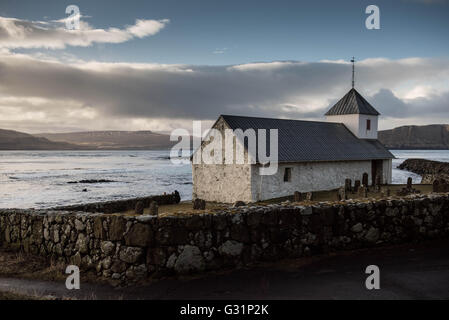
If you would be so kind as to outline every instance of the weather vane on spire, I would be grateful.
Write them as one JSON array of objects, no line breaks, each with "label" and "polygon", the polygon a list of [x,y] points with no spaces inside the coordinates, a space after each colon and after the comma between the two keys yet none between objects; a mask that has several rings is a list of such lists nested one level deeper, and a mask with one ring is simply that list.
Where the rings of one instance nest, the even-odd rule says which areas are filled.
[{"label": "weather vane on spire", "polygon": [[352,88],[354,88],[355,82],[355,57],[352,57],[351,61],[352,63]]}]

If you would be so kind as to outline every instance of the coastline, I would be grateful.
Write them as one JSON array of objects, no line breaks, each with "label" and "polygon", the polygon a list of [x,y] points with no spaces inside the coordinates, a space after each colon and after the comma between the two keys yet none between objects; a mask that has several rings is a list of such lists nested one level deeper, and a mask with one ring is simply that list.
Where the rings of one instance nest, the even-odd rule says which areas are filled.
[{"label": "coastline", "polygon": [[[190,200],[192,196],[192,176],[190,164],[178,165],[172,164],[169,159],[169,150],[130,150],[122,151],[118,150],[58,151],[35,151],[21,150],[19,151],[0,151],[0,181],[4,187],[0,203],[0,207],[31,208],[45,208],[106,201],[110,201],[140,197],[167,192],[179,191],[183,200]],[[421,176],[411,172],[400,170],[396,168],[401,162],[408,158],[424,158],[442,161],[449,161],[449,151],[421,150],[391,150],[396,157],[393,161],[393,184],[405,184],[408,177],[412,177],[414,183],[421,183]],[[108,183],[68,183],[74,181],[105,181],[112,181]]]}]

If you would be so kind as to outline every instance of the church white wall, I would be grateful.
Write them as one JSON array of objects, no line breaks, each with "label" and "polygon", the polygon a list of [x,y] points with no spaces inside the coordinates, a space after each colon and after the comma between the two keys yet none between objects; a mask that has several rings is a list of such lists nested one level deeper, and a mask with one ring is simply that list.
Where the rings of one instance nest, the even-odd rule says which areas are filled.
[{"label": "church white wall", "polygon": [[199,198],[208,201],[214,201],[219,202],[232,203],[239,200],[247,202],[252,202],[251,183],[251,174],[252,168],[250,164],[240,164],[229,165],[201,164],[195,165],[195,163],[192,167],[193,185],[193,198]]},{"label": "church white wall", "polygon": [[[278,171],[274,176],[259,176],[259,166],[247,164],[243,165],[211,165],[201,164],[192,166],[193,182],[193,198],[199,198],[209,201],[232,203],[239,200],[247,202],[262,200],[292,195],[295,191],[304,192],[335,189],[343,185],[346,178],[351,178],[353,185],[355,180],[361,180],[364,172],[368,173],[370,184],[372,180],[371,173],[371,161],[310,162],[304,163],[279,164]],[[392,183],[392,160],[388,159],[382,161],[383,183]],[[285,167],[291,168],[291,182],[283,181]]]},{"label": "church white wall", "polygon": [[[251,172],[252,189],[251,190],[254,201],[292,195],[295,191],[304,192],[335,189],[343,185],[346,178],[352,179],[353,184],[355,180],[362,180],[362,176],[365,171],[369,176],[369,181],[371,181],[371,161],[340,161],[338,162],[319,162],[301,163],[279,164],[278,170],[276,174],[271,176],[260,176],[256,165]],[[284,182],[283,180],[285,167],[291,168],[291,182]]]},{"label": "church white wall", "polygon": [[[378,137],[378,116],[370,115],[365,115],[361,114],[360,116],[359,114],[359,133],[358,137],[364,139],[377,139]],[[371,120],[371,129],[367,131],[366,124],[368,119]]]},{"label": "church white wall", "polygon": [[330,122],[339,123],[343,123],[352,133],[358,137],[359,133],[359,115],[357,114],[350,114],[346,115],[338,115],[326,116],[326,121]]},{"label": "church white wall", "polygon": [[[353,114],[349,114],[347,115],[338,115],[326,116],[326,121],[331,122],[338,123],[342,123],[355,135],[359,138],[364,139],[377,139],[378,135],[378,116],[373,115]],[[366,123],[368,119],[371,120],[371,129],[367,131]]]},{"label": "church white wall", "polygon": [[[249,163],[248,156],[248,152],[244,150],[245,164],[239,164],[235,163],[236,151],[236,145],[237,141],[234,141],[233,148],[234,164],[226,164],[226,154],[223,143],[220,164],[208,164],[202,163],[196,164],[192,164],[192,178],[193,182],[192,199],[199,198],[208,201],[231,203],[238,201],[252,202],[251,183],[251,171],[254,167]],[[223,133],[225,129],[230,129],[225,121],[220,118],[213,127]],[[197,152],[202,152],[207,145],[205,141]]]}]

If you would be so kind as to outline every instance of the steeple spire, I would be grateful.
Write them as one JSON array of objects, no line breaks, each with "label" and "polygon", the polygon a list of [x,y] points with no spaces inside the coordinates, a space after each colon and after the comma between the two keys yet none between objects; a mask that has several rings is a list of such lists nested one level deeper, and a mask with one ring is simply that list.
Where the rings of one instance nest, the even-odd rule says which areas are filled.
[{"label": "steeple spire", "polygon": [[354,88],[355,82],[355,57],[352,57],[351,61],[352,63],[352,88]]}]

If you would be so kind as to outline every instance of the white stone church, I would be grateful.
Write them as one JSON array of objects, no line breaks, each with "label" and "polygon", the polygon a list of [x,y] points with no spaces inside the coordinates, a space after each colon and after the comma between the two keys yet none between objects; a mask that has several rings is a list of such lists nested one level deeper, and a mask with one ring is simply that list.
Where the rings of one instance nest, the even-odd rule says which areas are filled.
[{"label": "white stone church", "polygon": [[[199,198],[204,200],[228,203],[239,201],[251,202],[292,195],[295,191],[304,192],[335,189],[344,185],[345,179],[362,180],[363,173],[368,173],[370,184],[380,174],[382,184],[392,183],[392,161],[394,157],[377,139],[379,113],[354,89],[352,89],[325,114],[327,120],[321,122],[315,121],[289,120],[225,115],[221,115],[212,127],[222,132],[226,129],[255,129],[278,129],[278,169],[275,175],[259,175],[260,163],[228,164],[192,164],[193,184],[193,199]],[[204,141],[196,153],[206,146]]]}]

